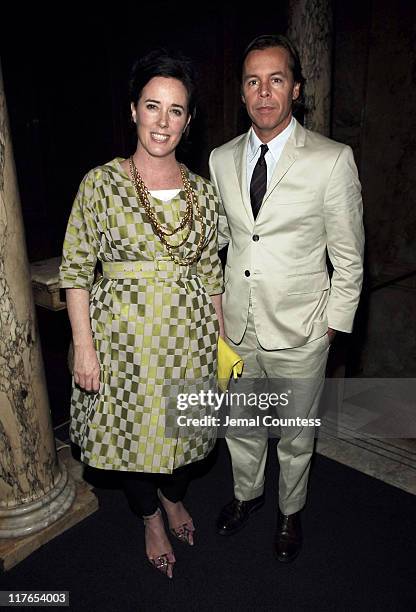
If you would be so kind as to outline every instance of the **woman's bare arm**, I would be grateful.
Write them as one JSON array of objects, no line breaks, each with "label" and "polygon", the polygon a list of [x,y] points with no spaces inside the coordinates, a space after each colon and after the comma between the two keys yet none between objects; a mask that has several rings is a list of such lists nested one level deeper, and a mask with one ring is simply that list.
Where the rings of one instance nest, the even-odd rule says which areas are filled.
[{"label": "woman's bare arm", "polygon": [[74,350],[74,382],[87,391],[98,392],[100,381],[100,368],[93,342],[89,313],[89,292],[84,289],[72,288],[66,290],[67,308],[72,330]]}]

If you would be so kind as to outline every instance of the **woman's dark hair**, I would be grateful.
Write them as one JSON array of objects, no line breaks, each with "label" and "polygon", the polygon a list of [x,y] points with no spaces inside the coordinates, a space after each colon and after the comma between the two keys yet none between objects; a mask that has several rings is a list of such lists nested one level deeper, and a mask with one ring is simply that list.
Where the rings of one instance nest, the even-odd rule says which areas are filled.
[{"label": "woman's dark hair", "polygon": [[160,48],[152,51],[137,60],[132,68],[129,86],[130,102],[136,106],[141,95],[143,89],[152,78],[157,77],[168,77],[178,79],[184,86],[188,95],[188,111],[193,119],[196,112],[196,91],[195,72],[191,60],[180,53],[170,53],[166,49]]},{"label": "woman's dark hair", "polygon": [[289,64],[295,83],[300,83],[300,89],[299,96],[293,103],[293,108],[299,110],[303,105],[304,100],[303,93],[304,86],[306,81],[302,73],[300,58],[297,49],[289,39],[283,35],[277,34],[268,34],[264,35],[260,35],[250,42],[243,53],[241,64],[240,77],[241,80],[244,67],[244,63],[248,54],[252,51],[257,50],[264,50],[268,48],[279,47],[283,48],[289,53]]}]

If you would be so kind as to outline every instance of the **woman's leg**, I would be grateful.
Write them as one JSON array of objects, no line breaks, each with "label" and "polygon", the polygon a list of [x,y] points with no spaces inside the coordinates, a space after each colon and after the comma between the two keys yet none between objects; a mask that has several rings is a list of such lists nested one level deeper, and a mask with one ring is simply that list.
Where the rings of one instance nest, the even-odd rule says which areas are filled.
[{"label": "woman's leg", "polygon": [[164,496],[166,498],[170,501],[175,503],[183,500],[185,496],[191,477],[192,464],[188,464],[173,471],[173,473],[169,475],[160,475],[160,481],[159,488]]},{"label": "woman's leg", "polygon": [[193,545],[193,534],[195,530],[191,517],[182,503],[191,477],[191,464],[177,469],[170,475],[162,477],[160,482],[159,495],[165,510],[167,514],[170,528],[175,537],[181,541]]},{"label": "woman's leg", "polygon": [[173,566],[175,559],[171,544],[167,536],[159,506],[159,501],[157,493],[158,479],[158,474],[126,473],[122,475],[123,488],[130,506],[133,512],[144,520],[145,530],[145,543],[147,556],[152,565],[159,571],[171,578],[173,574]]},{"label": "woman's leg", "polygon": [[131,509],[137,516],[142,517],[155,514],[159,506],[159,500],[157,495],[158,481],[158,474],[148,474],[132,472],[127,472],[121,474],[122,483],[125,494]]}]

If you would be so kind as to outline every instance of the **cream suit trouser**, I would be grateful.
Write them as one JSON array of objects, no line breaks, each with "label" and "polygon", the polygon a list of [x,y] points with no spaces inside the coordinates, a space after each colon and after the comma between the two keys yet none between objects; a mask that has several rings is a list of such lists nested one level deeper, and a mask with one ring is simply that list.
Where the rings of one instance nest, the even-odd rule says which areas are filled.
[{"label": "cream suit trouser", "polygon": [[[258,383],[263,388],[261,379],[271,379],[273,392],[276,384],[285,389],[292,387],[290,400],[287,406],[277,406],[272,408],[275,417],[281,419],[297,417],[312,419],[316,418],[324,384],[329,345],[327,334],[300,347],[275,350],[264,350],[260,345],[257,338],[252,310],[250,305],[247,328],[241,343],[237,345],[230,340],[228,342],[244,360],[244,370],[241,378],[230,383],[229,393],[250,393]],[[314,447],[315,427],[288,426],[280,428],[280,439],[277,446],[277,454],[280,467],[279,486],[279,506],[282,513],[291,514],[300,510],[305,505],[309,470]],[[258,435],[252,431],[248,434],[227,434],[226,438],[232,461],[235,497],[240,500],[251,500],[262,494],[264,489],[264,474],[268,445],[268,431],[258,430]],[[231,407],[232,416],[238,416],[240,409]]]}]

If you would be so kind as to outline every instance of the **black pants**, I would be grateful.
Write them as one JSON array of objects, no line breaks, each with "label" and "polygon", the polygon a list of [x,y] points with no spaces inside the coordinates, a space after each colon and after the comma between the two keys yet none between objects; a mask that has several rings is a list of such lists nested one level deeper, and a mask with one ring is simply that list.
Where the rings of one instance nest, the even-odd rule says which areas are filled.
[{"label": "black pants", "polygon": [[129,472],[121,473],[122,482],[124,491],[131,509],[137,515],[141,517],[150,515],[155,513],[160,504],[157,492],[158,487],[167,499],[175,503],[183,500],[190,480],[191,475],[192,463],[177,469],[171,474],[152,474],[137,472]]}]

